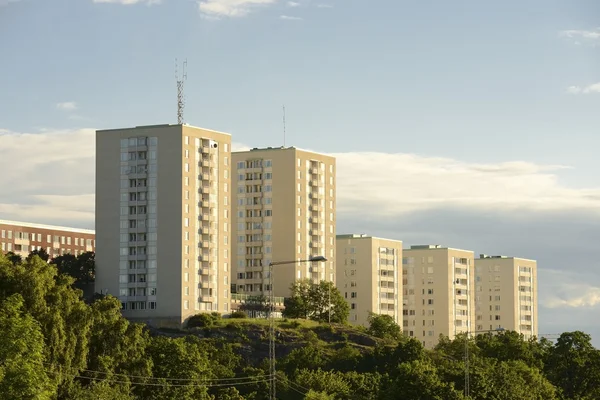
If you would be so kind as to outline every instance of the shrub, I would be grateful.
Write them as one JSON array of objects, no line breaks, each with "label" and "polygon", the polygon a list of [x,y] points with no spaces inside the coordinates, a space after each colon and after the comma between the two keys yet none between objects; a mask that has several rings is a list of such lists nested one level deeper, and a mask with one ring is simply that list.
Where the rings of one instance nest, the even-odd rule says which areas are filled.
[{"label": "shrub", "polygon": [[247,314],[243,311],[235,311],[230,314],[230,318],[237,318],[241,319],[248,318]]},{"label": "shrub", "polygon": [[220,319],[220,314],[219,316],[218,312],[216,316],[215,313],[208,314],[206,313],[199,313],[189,318],[187,324],[187,328],[192,328],[196,327],[207,328],[213,326],[218,319]]},{"label": "shrub", "polygon": [[242,325],[240,323],[236,322],[231,322],[226,325],[226,329],[233,331],[236,331],[241,332],[243,329]]}]

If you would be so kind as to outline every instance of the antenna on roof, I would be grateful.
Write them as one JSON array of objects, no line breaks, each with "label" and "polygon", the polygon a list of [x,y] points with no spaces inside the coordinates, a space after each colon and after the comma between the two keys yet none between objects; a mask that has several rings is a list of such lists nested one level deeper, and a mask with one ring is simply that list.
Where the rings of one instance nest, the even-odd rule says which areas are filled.
[{"label": "antenna on roof", "polygon": [[178,73],[178,66],[177,59],[175,59],[175,74],[177,86],[177,118],[178,124],[183,124],[184,119],[183,118],[183,114],[185,105],[184,90],[184,83],[187,79],[187,74],[186,70],[187,64],[187,60],[184,61],[182,67],[182,73],[181,77]]},{"label": "antenna on roof", "polygon": [[285,147],[286,133],[286,120],[285,109],[285,105],[283,105],[283,147]]}]

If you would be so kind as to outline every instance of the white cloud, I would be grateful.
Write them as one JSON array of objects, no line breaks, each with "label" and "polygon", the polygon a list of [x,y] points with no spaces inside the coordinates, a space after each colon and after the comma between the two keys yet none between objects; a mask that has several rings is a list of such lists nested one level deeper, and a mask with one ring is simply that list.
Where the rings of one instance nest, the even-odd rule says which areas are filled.
[{"label": "white cloud", "polygon": [[300,3],[293,1],[288,1],[287,4],[289,7],[299,7],[300,5]]},{"label": "white cloud", "polygon": [[274,4],[278,0],[199,0],[198,5],[199,11],[206,16],[215,18],[224,17],[243,17],[249,14],[256,7]]},{"label": "white cloud", "polygon": [[67,102],[61,102],[56,104],[56,108],[60,110],[67,111],[73,111],[77,109],[77,104],[74,102],[71,101]]},{"label": "white cloud", "polygon": [[482,210],[504,210],[525,209],[545,211],[571,209],[583,209],[599,213],[600,188],[588,189],[572,189],[559,184],[555,173],[567,167],[561,166],[541,165],[520,161],[491,164],[480,164],[445,158],[428,157],[408,154],[368,153],[340,153],[332,155],[337,158],[338,211],[344,213],[364,213],[367,209],[371,215],[398,215],[414,211],[453,207],[476,208]]},{"label": "white cloud", "polygon": [[554,297],[544,304],[547,308],[572,307],[591,307],[600,304],[600,288],[584,284],[574,284],[570,285],[563,285],[561,293],[561,297]]},{"label": "white cloud", "polygon": [[564,30],[559,33],[560,36],[572,39],[579,39],[596,40],[600,40],[600,28],[593,30]]},{"label": "white cloud", "polygon": [[12,189],[3,191],[3,195],[0,201],[0,219],[6,219],[87,227],[94,227],[94,182],[95,176],[94,155],[95,149],[94,130],[90,129],[59,131],[46,131],[38,133],[17,133],[0,129],[0,171],[15,171],[15,173],[0,174],[0,187]]},{"label": "white cloud", "polygon": [[570,86],[566,89],[567,93],[572,94],[585,94],[600,93],[600,82],[598,83],[592,84],[584,87],[578,86]]},{"label": "white cloud", "polygon": [[578,274],[573,271],[541,270],[543,282],[544,290],[540,292],[540,304],[548,308],[572,308],[593,307],[600,304],[600,287],[590,284],[586,282],[586,277]]},{"label": "white cloud", "polygon": [[[338,211],[344,215],[358,213],[374,217],[385,216],[393,217],[412,212],[455,207],[467,209],[506,211],[521,209],[534,211],[581,210],[596,214],[600,211],[600,188],[575,189],[560,185],[555,174],[565,166],[540,165],[521,161],[490,164],[481,164],[446,158],[427,157],[411,154],[397,154],[356,152],[332,154],[337,158],[337,171]],[[19,174],[0,174],[0,187],[11,188],[0,201],[0,217],[11,219],[6,214],[24,217],[31,215],[30,208],[34,204],[43,216],[54,217],[64,214],[66,210],[82,210],[89,213],[86,222],[92,221],[92,203],[85,203],[94,196],[94,129],[66,131],[46,131],[39,133],[18,133],[0,130],[0,170],[9,171],[19,165]],[[248,146],[234,142],[232,147],[235,151],[248,150]],[[58,201],[54,201],[58,195],[67,197]]]},{"label": "white cloud", "polygon": [[289,20],[298,21],[302,20],[302,18],[293,16],[281,15],[280,14],[280,19],[285,20]]},{"label": "white cloud", "polygon": [[113,4],[130,5],[141,4],[152,5],[161,4],[163,0],[93,0],[94,3],[102,3]]}]

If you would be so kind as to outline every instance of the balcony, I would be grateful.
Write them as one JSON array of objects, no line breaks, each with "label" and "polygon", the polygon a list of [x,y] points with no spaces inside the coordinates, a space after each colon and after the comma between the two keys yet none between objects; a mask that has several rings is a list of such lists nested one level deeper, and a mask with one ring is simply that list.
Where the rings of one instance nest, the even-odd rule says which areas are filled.
[{"label": "balcony", "polygon": [[202,295],[199,297],[200,301],[200,302],[211,303],[215,302],[216,299],[214,295]]},{"label": "balcony", "polygon": [[216,194],[216,189],[212,186],[208,185],[204,185],[198,190],[203,194]]},{"label": "balcony", "polygon": [[263,255],[264,256],[262,253],[257,253],[259,254],[246,254],[245,257],[246,259],[255,260],[259,260],[263,259]]},{"label": "balcony", "polygon": [[208,281],[202,281],[199,285],[199,287],[203,289],[207,289],[210,288],[210,283],[212,282]]}]

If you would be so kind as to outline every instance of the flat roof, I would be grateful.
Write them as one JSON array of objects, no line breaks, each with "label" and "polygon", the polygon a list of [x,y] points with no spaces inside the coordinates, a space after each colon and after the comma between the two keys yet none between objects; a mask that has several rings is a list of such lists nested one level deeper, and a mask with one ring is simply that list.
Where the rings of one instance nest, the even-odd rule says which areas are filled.
[{"label": "flat roof", "polygon": [[248,150],[235,151],[231,153],[248,153],[264,151],[277,151],[294,150],[309,153],[321,155],[333,158],[335,157],[326,153],[320,153],[320,152],[303,149],[293,146],[287,146],[289,147],[281,146],[277,146],[273,147],[255,147]]},{"label": "flat roof", "polygon": [[227,135],[231,136],[231,134],[224,132],[206,128],[198,127],[187,124],[159,124],[155,125],[143,125],[132,127],[123,128],[119,128],[103,129],[95,131],[97,132],[102,132],[121,131],[126,130],[147,129],[154,129],[174,127],[178,126],[191,128],[196,129]]},{"label": "flat roof", "polygon": [[386,240],[391,241],[402,242],[402,241],[398,239],[394,239],[378,237],[365,234],[338,234],[337,236],[336,234],[336,239],[366,239],[370,238],[373,239]]},{"label": "flat roof", "polygon": [[505,259],[509,259],[516,260],[514,259],[529,261],[537,262],[536,260],[519,257],[511,256],[497,255],[495,256],[483,254],[480,254],[480,257],[475,260],[492,260]]},{"label": "flat roof", "polygon": [[404,249],[404,251],[417,250],[450,250],[467,252],[474,253],[474,252],[475,251],[456,248],[448,247],[444,247],[440,245],[410,245],[412,246],[408,249]]},{"label": "flat roof", "polygon": [[90,234],[95,235],[95,230],[81,229],[77,228],[49,225],[33,223],[16,221],[4,220],[0,220],[0,225],[11,225],[15,226],[32,228],[53,230],[60,231],[65,231],[77,233]]}]

